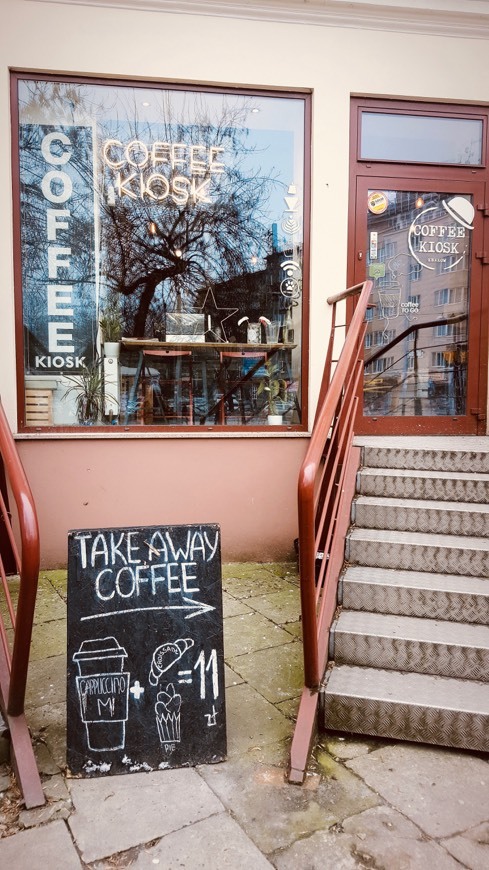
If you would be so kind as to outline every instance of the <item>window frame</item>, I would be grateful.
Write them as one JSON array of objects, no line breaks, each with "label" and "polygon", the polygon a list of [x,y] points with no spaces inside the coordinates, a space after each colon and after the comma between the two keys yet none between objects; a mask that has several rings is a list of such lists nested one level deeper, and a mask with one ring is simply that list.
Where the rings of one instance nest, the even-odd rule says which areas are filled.
[{"label": "window frame", "polygon": [[160,90],[197,92],[219,95],[229,94],[239,96],[294,100],[302,101],[304,108],[303,143],[303,246],[300,342],[300,371],[301,423],[284,423],[272,434],[284,435],[291,432],[307,432],[309,423],[308,393],[309,389],[309,341],[310,273],[311,172],[312,108],[312,92],[308,89],[289,90],[215,85],[109,77],[62,74],[37,73],[16,70],[10,72],[13,215],[13,243],[17,412],[18,433],[42,435],[65,433],[79,437],[90,435],[113,437],[140,434],[167,437],[178,436],[201,437],[211,434],[270,435],[270,429],[266,424],[242,425],[223,425],[216,423],[201,425],[159,425],[135,423],[112,425],[103,424],[91,426],[89,432],[81,425],[30,425],[26,422],[25,399],[25,373],[21,241],[19,128],[18,81],[40,81]]}]

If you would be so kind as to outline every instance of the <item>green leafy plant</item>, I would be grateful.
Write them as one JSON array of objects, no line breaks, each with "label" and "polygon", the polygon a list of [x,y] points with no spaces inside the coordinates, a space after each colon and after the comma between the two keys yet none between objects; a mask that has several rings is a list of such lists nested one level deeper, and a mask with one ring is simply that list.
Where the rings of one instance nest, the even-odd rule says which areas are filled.
[{"label": "green leafy plant", "polygon": [[99,319],[99,324],[103,334],[103,338],[104,342],[117,342],[121,340],[123,332],[123,319],[122,312],[117,302],[109,301],[101,312]]},{"label": "green leafy plant", "polygon": [[258,386],[257,395],[264,394],[268,405],[268,410],[270,415],[276,415],[282,413],[279,409],[279,405],[287,400],[287,381],[281,376],[281,366],[275,363],[271,360],[267,360],[265,364],[266,373],[263,377]]},{"label": "green leafy plant", "polygon": [[70,394],[75,394],[75,405],[78,422],[82,424],[88,424],[97,422],[103,410],[104,404],[104,389],[102,365],[101,360],[97,358],[94,362],[85,366],[75,375],[65,376],[73,384],[64,392],[63,399],[67,398]]}]

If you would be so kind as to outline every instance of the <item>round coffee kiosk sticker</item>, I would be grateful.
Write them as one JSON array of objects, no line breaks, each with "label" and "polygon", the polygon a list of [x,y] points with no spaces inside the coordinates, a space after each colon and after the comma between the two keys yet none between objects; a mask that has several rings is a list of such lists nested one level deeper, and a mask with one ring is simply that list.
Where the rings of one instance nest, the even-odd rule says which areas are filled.
[{"label": "round coffee kiosk sticker", "polygon": [[455,196],[448,200],[443,200],[442,206],[436,205],[425,208],[418,214],[409,227],[408,236],[408,243],[410,252],[417,262],[424,268],[434,271],[440,264],[444,271],[452,270],[469,254],[470,246],[470,232],[473,228],[474,208],[469,200],[461,196]]}]

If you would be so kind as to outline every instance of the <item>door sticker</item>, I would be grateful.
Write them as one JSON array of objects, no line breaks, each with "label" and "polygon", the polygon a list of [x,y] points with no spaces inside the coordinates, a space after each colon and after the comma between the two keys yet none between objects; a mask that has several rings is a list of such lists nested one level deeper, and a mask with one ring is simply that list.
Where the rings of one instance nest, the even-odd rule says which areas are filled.
[{"label": "door sticker", "polygon": [[383,192],[377,191],[373,191],[369,193],[367,202],[369,211],[373,214],[380,215],[384,213],[388,207],[388,199],[387,195]]},{"label": "door sticker", "polygon": [[474,207],[468,200],[461,196],[455,196],[448,200],[443,200],[442,204],[444,212],[440,215],[440,208],[436,205],[429,206],[421,211],[411,223],[408,233],[408,244],[411,254],[422,267],[433,271],[441,266],[444,272],[455,269],[464,259],[468,255],[470,244],[470,232],[473,228],[474,213]]}]

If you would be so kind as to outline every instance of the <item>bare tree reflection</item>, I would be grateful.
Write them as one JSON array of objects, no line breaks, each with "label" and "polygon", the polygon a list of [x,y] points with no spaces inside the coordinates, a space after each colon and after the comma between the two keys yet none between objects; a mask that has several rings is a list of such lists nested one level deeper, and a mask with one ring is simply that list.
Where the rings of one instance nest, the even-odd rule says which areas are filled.
[{"label": "bare tree reflection", "polygon": [[[38,125],[53,125],[53,129],[71,128],[72,140],[71,170],[93,187],[93,155],[87,152],[88,136],[82,130],[91,130],[96,148],[96,195],[100,229],[100,274],[96,276],[86,240],[94,233],[93,199],[89,204],[86,191],[69,203],[72,212],[70,241],[79,285],[99,279],[102,296],[122,297],[126,335],[147,336],[166,308],[191,307],[208,287],[231,286],[239,276],[248,276],[259,256],[262,260],[271,253],[269,203],[272,190],[280,183],[277,172],[262,172],[256,145],[250,139],[247,124],[250,102],[246,96],[213,95],[212,109],[206,93],[154,90],[151,120],[142,120],[139,90],[47,81],[26,81],[21,102],[22,151],[29,169],[23,183],[23,257],[32,278],[26,298],[30,313],[25,319],[35,334],[45,318],[45,240],[39,238],[36,210],[44,207],[39,183],[46,168],[39,152]],[[139,183],[144,171],[134,150],[133,180],[127,183],[127,172],[117,190],[115,168],[103,159],[103,145],[108,139],[121,143],[120,152],[131,141],[167,143],[168,148],[197,148],[197,156],[213,149],[222,156],[223,170],[217,173],[202,161],[193,177],[191,167],[161,162],[150,171],[161,177],[148,188]],[[181,194],[183,177],[187,182],[188,198]],[[173,192],[165,195],[166,184]]]},{"label": "bare tree reflection", "polygon": [[[170,147],[178,143],[222,150],[226,157],[225,171],[214,175],[208,167],[193,183],[203,192],[201,201],[195,196],[182,205],[155,184],[150,192],[162,201],[156,201],[148,193],[133,199],[131,195],[113,196],[110,175],[106,170],[104,179],[103,252],[108,287],[125,298],[125,314],[133,321],[128,326],[136,336],[146,335],[148,320],[159,319],[164,307],[177,308],[181,298],[186,306],[195,303],[199,290],[211,284],[218,284],[249,272],[252,252],[261,249],[268,236],[264,212],[274,180],[261,175],[259,168],[250,173],[249,155],[254,150],[246,144],[246,129],[234,126],[244,112],[242,107],[233,111],[226,107],[217,127],[202,115],[196,123],[172,123],[171,119],[158,129],[158,137]],[[154,141],[156,130],[133,125],[130,134],[132,140]],[[187,175],[175,168],[169,169],[167,177],[170,187]],[[128,141],[127,129],[121,128],[110,134],[121,141]]]}]

